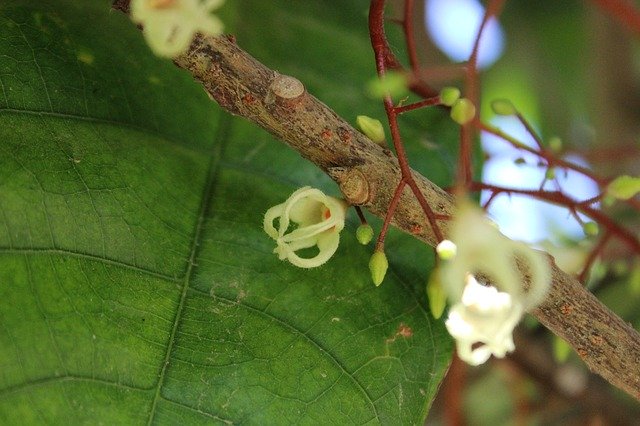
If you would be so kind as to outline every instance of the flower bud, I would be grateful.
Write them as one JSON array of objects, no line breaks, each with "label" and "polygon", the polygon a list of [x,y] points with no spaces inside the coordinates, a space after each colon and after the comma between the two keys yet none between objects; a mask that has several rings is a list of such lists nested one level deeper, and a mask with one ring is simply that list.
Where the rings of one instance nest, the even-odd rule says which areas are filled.
[{"label": "flower bud", "polygon": [[456,101],[451,108],[450,115],[453,120],[459,124],[462,125],[466,124],[474,118],[476,109],[472,102],[466,98],[461,98]]},{"label": "flower bud", "polygon": [[555,178],[556,174],[555,173],[555,169],[552,167],[550,167],[546,170],[545,175],[545,179],[549,180],[553,180]]},{"label": "flower bud", "polygon": [[457,250],[457,246],[452,241],[448,240],[443,240],[438,244],[436,248],[436,252],[441,260],[449,260],[455,257]]},{"label": "flower bud", "polygon": [[405,96],[408,92],[408,80],[406,75],[400,72],[390,71],[380,78],[376,78],[369,82],[368,87],[369,95],[374,98],[383,98],[388,95],[394,97]]},{"label": "flower bud", "polygon": [[491,107],[494,113],[498,115],[507,116],[516,115],[517,111],[514,105],[509,100],[505,99],[498,99],[491,102]]},{"label": "flower bud", "polygon": [[555,136],[551,138],[550,138],[548,142],[549,148],[554,152],[559,152],[562,150],[563,144],[562,140],[559,137]]},{"label": "flower bud", "polygon": [[440,92],[439,96],[442,104],[447,106],[451,106],[459,99],[460,95],[460,90],[455,87],[444,87]]},{"label": "flower bud", "polygon": [[440,281],[439,271],[438,269],[434,269],[429,278],[426,288],[429,306],[433,317],[438,320],[442,315],[446,306],[447,297]]},{"label": "flower bud", "polygon": [[385,132],[382,124],[379,120],[363,115],[359,115],[356,119],[357,124],[362,132],[374,142],[381,145],[385,140]]},{"label": "flower bud", "polygon": [[583,228],[584,233],[588,236],[593,237],[593,236],[597,236],[599,232],[599,227],[597,223],[592,221],[584,223]]},{"label": "flower bud", "polygon": [[640,178],[626,175],[622,175],[615,179],[608,185],[606,190],[607,194],[619,200],[627,200],[635,196],[640,190]]},{"label": "flower bud", "polygon": [[375,285],[378,286],[382,283],[386,274],[388,267],[388,261],[383,251],[375,251],[371,258],[369,263],[369,267],[371,274],[372,279]]},{"label": "flower bud", "polygon": [[356,233],[356,237],[360,244],[365,245],[369,244],[373,237],[374,233],[373,229],[370,225],[366,224],[362,224],[357,228]]}]

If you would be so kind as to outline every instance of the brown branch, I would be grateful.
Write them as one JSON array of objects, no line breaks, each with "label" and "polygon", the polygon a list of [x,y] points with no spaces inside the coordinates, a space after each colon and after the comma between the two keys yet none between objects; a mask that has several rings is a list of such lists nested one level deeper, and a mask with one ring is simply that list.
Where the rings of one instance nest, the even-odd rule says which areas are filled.
[{"label": "brown branch", "polygon": [[[353,204],[365,207],[380,218],[385,216],[402,173],[397,160],[390,151],[374,143],[353,128],[329,108],[307,92],[299,81],[294,78],[282,75],[264,66],[241,49],[226,36],[214,37],[196,37],[188,53],[175,59],[175,64],[189,71],[204,87],[211,97],[230,113],[241,116],[261,126],[319,167],[337,182],[346,199]],[[561,271],[550,257],[553,270],[553,285],[546,299],[533,313],[544,325],[571,344],[590,369],[640,400],[640,335],[632,328],[603,305],[574,278]],[[392,223],[400,229],[431,245],[435,245],[436,239],[419,203],[409,188],[405,188],[399,201]],[[453,198],[443,190],[416,172],[412,172],[413,179],[436,215],[439,228],[447,235],[449,222],[440,218],[451,216],[454,210]],[[530,279],[523,269],[522,278],[525,283]]]}]

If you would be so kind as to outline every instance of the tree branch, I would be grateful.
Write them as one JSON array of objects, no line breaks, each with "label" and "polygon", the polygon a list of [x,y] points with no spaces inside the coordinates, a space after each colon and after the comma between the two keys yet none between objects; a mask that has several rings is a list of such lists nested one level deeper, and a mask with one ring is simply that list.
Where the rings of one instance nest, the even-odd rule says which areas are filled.
[{"label": "tree branch", "polygon": [[[264,66],[241,49],[230,38],[197,36],[187,53],[174,59],[176,65],[189,71],[219,105],[232,114],[241,116],[257,124],[294,149],[329,175],[339,186],[346,199],[354,205],[365,207],[380,218],[385,216],[402,173],[393,153],[372,142],[320,101],[308,93],[300,82],[292,77],[282,75]],[[549,256],[553,271],[553,286],[542,304],[532,312],[541,323],[568,342],[592,370],[636,398],[640,400],[640,335],[632,328],[603,305],[574,278],[561,271]],[[432,246],[437,241],[421,207],[409,188],[405,187],[394,215],[393,225]],[[415,181],[437,218],[439,227],[446,237],[449,226],[447,219],[454,211],[453,199],[449,194],[416,172],[412,172]],[[128,1],[116,0],[114,7],[126,11]],[[522,282],[529,283],[528,271],[521,268]]]}]

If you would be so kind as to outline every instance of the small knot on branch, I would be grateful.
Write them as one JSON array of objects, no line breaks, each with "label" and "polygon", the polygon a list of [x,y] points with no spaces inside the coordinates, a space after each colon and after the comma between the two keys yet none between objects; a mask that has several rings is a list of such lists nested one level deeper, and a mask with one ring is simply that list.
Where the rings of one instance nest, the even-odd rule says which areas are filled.
[{"label": "small knot on branch", "polygon": [[342,168],[334,168],[330,174],[338,183],[341,191],[345,197],[346,200],[352,205],[365,205],[372,197],[372,187],[361,170],[353,168],[346,170]]},{"label": "small knot on branch", "polygon": [[290,76],[278,74],[271,83],[265,101],[266,104],[271,104],[275,103],[284,107],[292,107],[298,104],[305,92],[305,86],[297,79]]}]

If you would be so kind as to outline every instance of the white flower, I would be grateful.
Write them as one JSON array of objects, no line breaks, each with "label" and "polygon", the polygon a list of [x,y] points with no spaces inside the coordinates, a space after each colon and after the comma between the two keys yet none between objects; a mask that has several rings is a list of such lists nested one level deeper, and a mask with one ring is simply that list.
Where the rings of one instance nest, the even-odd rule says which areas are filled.
[{"label": "white flower", "polygon": [[[348,205],[343,201],[326,195],[320,190],[306,186],[297,190],[283,203],[270,208],[265,215],[263,225],[265,232],[276,241],[277,245],[273,252],[278,254],[280,260],[289,260],[293,265],[304,268],[310,268],[322,265],[335,253],[339,244],[339,233],[344,227],[345,216]],[[317,245],[319,252],[314,258],[301,258],[294,252]],[[279,219],[278,230],[273,226],[274,219]],[[292,222],[298,227],[287,233]]]},{"label": "white flower", "polygon": [[[523,313],[521,304],[513,299],[508,293],[500,292],[493,286],[485,286],[478,283],[472,275],[467,275],[467,283],[461,301],[453,306],[445,323],[449,332],[456,340],[459,357],[471,365],[478,365],[483,363],[492,355],[502,358],[508,352],[513,351],[515,347],[512,338],[512,331],[519,321]],[[478,342],[483,343],[473,350],[473,344]]]},{"label": "white flower", "polygon": [[[514,350],[512,332],[524,313],[540,303],[548,290],[550,283],[550,268],[544,255],[531,249],[523,243],[513,242],[502,235],[495,226],[484,217],[482,211],[469,205],[461,205],[452,225],[450,236],[457,248],[456,257],[442,265],[440,278],[452,305],[446,324],[448,331],[455,338],[459,357],[473,366],[486,361],[491,354],[500,358]],[[525,268],[530,278],[527,292],[521,280],[517,261]],[[478,284],[476,277],[489,281],[491,285]]]},{"label": "white flower", "polygon": [[225,0],[131,0],[131,16],[133,21],[143,25],[143,33],[147,42],[156,55],[168,57],[173,57],[185,51],[189,46],[197,32],[213,35],[221,34],[223,27],[222,21],[209,13],[220,6]]}]

